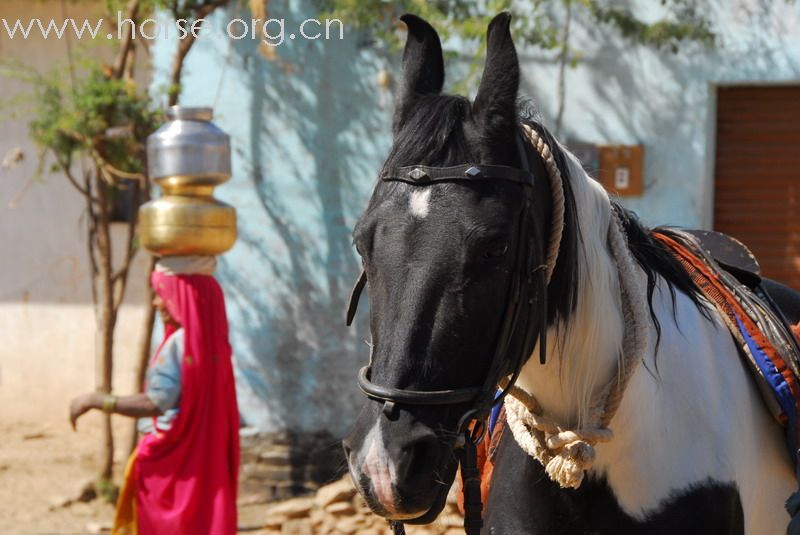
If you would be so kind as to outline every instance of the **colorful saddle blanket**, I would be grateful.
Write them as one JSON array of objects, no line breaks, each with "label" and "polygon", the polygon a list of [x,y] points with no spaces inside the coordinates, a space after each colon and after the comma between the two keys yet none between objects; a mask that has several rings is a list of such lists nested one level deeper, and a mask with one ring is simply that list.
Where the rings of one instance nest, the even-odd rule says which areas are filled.
[{"label": "colorful saddle blanket", "polygon": [[754,291],[742,284],[726,271],[706,252],[692,234],[672,229],[668,231],[654,231],[651,235],[668,249],[684,268],[706,299],[714,305],[736,341],[747,365],[753,375],[765,402],[774,416],[786,428],[786,440],[793,459],[797,466],[800,441],[800,426],[798,420],[800,409],[800,357],[792,331]]}]

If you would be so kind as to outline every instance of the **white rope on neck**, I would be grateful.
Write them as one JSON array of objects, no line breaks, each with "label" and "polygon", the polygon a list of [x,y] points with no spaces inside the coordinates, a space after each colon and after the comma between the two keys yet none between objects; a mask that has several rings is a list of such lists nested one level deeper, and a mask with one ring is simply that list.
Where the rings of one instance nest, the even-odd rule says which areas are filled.
[{"label": "white rope on neck", "polygon": [[[544,414],[541,406],[534,395],[514,385],[506,399],[506,414],[508,425],[516,441],[523,450],[542,464],[550,478],[564,488],[579,488],[585,473],[591,467],[596,457],[595,447],[597,443],[610,441],[613,435],[609,425],[621,402],[627,383],[641,360],[647,345],[647,326],[644,319],[648,314],[645,293],[638,282],[634,260],[628,247],[622,224],[616,211],[612,209],[612,219],[608,231],[608,242],[619,274],[622,311],[625,326],[621,358],[617,372],[608,384],[601,391],[590,408],[586,425],[578,429],[570,429]],[[550,183],[553,207],[551,229],[547,254],[547,280],[550,281],[558,255],[564,224],[564,199],[562,178],[549,147],[531,126],[522,124],[523,131],[544,161]]]}]

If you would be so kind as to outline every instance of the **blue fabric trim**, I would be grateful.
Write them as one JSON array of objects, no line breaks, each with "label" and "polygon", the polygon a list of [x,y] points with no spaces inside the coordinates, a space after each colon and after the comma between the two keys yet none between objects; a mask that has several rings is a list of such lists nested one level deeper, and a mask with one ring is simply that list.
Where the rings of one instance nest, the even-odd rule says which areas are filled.
[{"label": "blue fabric trim", "polygon": [[147,372],[147,385],[146,394],[163,413],[178,407],[181,390],[181,364],[183,356],[183,331],[179,330],[167,342],[161,352],[151,365]]},{"label": "blue fabric trim", "polygon": [[797,414],[794,397],[788,385],[779,371],[763,350],[753,339],[738,316],[736,315],[737,325],[762,375],[770,386],[781,409],[788,420],[787,429],[787,440],[791,451],[797,451]]},{"label": "blue fabric trim", "polygon": [[[492,436],[499,417],[500,412],[503,406],[503,402],[502,402],[493,406],[489,418],[488,433],[490,438]],[[495,400],[497,400],[503,390],[498,389],[495,395]]]}]

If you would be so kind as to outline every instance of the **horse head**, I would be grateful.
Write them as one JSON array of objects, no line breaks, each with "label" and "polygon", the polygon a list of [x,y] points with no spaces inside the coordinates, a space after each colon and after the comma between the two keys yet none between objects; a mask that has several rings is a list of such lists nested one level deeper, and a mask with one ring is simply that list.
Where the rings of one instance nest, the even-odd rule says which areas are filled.
[{"label": "horse head", "polygon": [[510,15],[502,12],[488,26],[486,65],[475,100],[443,94],[444,64],[439,35],[426,21],[411,15],[402,16],[408,30],[393,120],[393,143],[372,196],[352,235],[369,285],[371,341],[370,366],[362,371],[361,386],[370,397],[344,444],[351,475],[373,510],[390,519],[411,522],[431,521],[441,510],[458,465],[456,451],[466,421],[491,405],[497,378],[513,373],[512,354],[527,360],[542,322],[541,307],[545,285],[539,284],[550,215],[550,195],[542,163],[519,142],[520,130],[517,108],[519,64],[510,32]]}]

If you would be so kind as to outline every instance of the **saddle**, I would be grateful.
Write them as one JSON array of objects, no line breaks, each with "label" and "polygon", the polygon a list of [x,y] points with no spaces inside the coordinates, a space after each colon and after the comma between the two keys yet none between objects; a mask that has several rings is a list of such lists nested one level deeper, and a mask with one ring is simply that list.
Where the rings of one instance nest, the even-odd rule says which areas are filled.
[{"label": "saddle", "polygon": [[730,236],[720,232],[696,229],[688,229],[683,231],[692,236],[700,247],[718,263],[721,267],[727,271],[743,284],[751,288],[755,288],[761,283],[760,266],[756,258],[746,245]]},{"label": "saddle", "polygon": [[[770,287],[765,285],[760,273],[760,265],[748,247],[733,237],[719,232],[713,231],[691,229],[682,231],[692,236],[700,247],[717,263],[720,268],[750,290],[761,302],[762,308],[771,311],[772,315],[760,319],[769,332],[775,331],[771,338],[778,346],[779,352],[784,355],[795,376],[800,378],[800,349],[797,328],[787,318],[771,294]],[[773,414],[778,418],[774,402],[770,396],[765,396]]]}]

